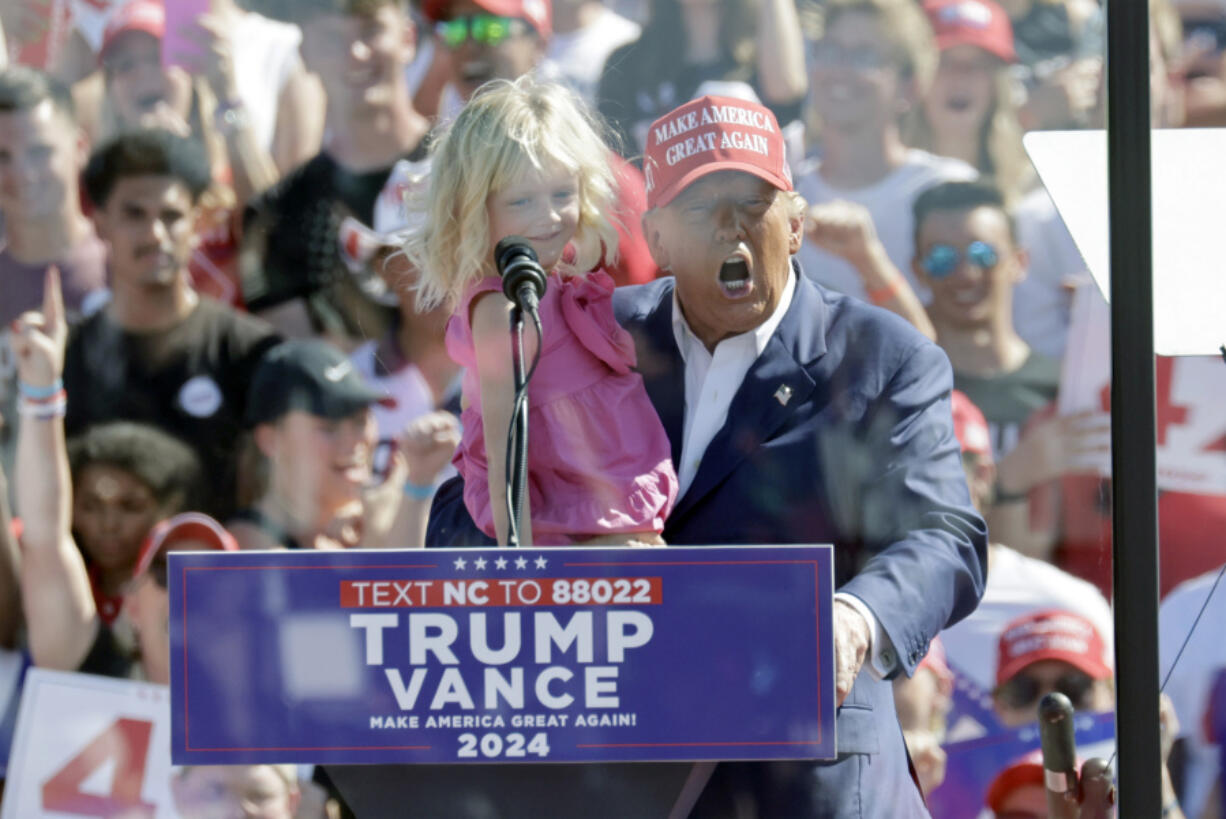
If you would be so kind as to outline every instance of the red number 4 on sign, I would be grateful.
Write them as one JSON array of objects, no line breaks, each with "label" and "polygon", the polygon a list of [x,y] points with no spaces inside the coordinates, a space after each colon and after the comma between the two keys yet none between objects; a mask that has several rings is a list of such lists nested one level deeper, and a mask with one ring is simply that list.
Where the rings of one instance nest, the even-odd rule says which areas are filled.
[{"label": "red number 4 on sign", "polygon": [[[94,739],[42,786],[42,809],[89,817],[123,817],[127,819],[154,819],[156,806],[141,799],[153,722],[120,717]],[[114,760],[115,766],[110,794],[105,796],[80,791],[82,783],[108,760]]]}]

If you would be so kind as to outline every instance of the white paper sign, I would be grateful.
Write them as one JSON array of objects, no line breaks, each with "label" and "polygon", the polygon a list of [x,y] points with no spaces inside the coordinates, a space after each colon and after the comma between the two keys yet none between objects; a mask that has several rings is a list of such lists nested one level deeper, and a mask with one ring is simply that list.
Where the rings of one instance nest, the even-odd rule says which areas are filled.
[{"label": "white paper sign", "polygon": [[[1226,366],[1220,356],[1156,357],[1157,482],[1159,489],[1206,495],[1226,495]],[[1108,304],[1096,288],[1082,287],[1074,302],[1068,349],[1060,388],[1059,413],[1068,414],[1091,410],[1108,411],[1110,407],[1110,313]],[[1110,454],[1105,452],[1097,465],[1102,475],[1110,474]]]},{"label": "white paper sign", "polygon": [[[1221,215],[1226,209],[1226,129],[1183,129],[1152,131],[1152,186],[1154,341],[1157,352],[1164,355],[1212,355],[1226,340],[1226,277],[1221,252]],[[1031,132],[1024,137],[1024,145],[1102,292],[1110,293],[1107,141],[1105,131],[1047,132]]]},{"label": "white paper sign", "polygon": [[173,819],[177,816],[171,794],[169,690],[165,686],[33,668],[27,674],[0,815],[0,819],[78,819],[82,817],[108,817],[112,819]]}]

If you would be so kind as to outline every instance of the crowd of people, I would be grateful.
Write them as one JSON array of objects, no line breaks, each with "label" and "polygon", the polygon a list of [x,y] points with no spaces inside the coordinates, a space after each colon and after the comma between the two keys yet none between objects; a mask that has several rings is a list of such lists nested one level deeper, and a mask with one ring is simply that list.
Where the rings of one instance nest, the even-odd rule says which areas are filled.
[{"label": "crowd of people", "polygon": [[[1086,359],[1105,300],[1022,143],[1025,133],[1104,126],[1104,8],[1095,0],[209,0],[208,12],[186,18],[174,0],[0,1],[0,656],[38,667],[168,683],[166,553],[170,550],[413,548],[520,542],[649,546],[835,542],[837,553],[835,627],[838,698],[876,716],[839,710],[839,759],[883,756],[874,788],[844,764],[821,765],[802,776],[722,764],[694,813],[702,817],[749,793],[759,815],[848,815],[850,794],[899,816],[937,812],[943,782],[973,789],[954,748],[1033,725],[1041,696],[1059,690],[1086,714],[1113,710],[1111,588],[1108,363]],[[1218,742],[1226,733],[1226,654],[1202,622],[1163,702],[1167,816],[1226,816]],[[1156,128],[1226,126],[1226,6],[1214,0],[1149,0],[1152,122]],[[1186,480],[1159,485],[1164,675],[1225,562],[1226,487]],[[532,405],[527,515],[515,522],[505,512],[511,342],[492,247],[511,233],[528,238],[547,276]],[[227,799],[251,816],[341,816],[348,810],[325,774],[282,765],[178,770],[173,793],[186,817]],[[1226,443],[1212,388],[1189,392],[1186,360],[1159,359],[1159,445],[1179,457],[1181,426],[1206,433],[1197,455],[1221,459]],[[1041,778],[1025,748],[980,786],[983,816],[1042,817]],[[15,718],[19,684],[0,716]]]}]

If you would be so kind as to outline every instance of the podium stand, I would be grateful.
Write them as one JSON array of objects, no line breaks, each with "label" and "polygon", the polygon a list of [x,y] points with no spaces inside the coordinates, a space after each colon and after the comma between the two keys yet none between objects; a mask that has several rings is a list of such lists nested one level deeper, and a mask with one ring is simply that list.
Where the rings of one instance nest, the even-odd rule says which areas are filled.
[{"label": "podium stand", "polygon": [[717,763],[685,763],[664,763],[492,765],[402,765],[325,766],[325,771],[357,817],[445,817],[457,819],[538,819],[543,816],[574,816],[588,819],[621,819],[625,817],[682,819],[688,815]]}]

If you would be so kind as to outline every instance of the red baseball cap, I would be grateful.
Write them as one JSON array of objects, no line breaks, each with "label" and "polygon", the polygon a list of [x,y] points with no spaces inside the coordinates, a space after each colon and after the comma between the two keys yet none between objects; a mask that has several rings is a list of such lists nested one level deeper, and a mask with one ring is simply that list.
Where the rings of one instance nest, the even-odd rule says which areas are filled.
[{"label": "red baseball cap", "polygon": [[1112,677],[1112,669],[1108,663],[1104,641],[1092,623],[1079,615],[1063,610],[1047,610],[1026,615],[1011,622],[1004,629],[1000,637],[996,681],[1000,685],[1031,664],[1043,660],[1057,660],[1065,662],[1084,672],[1096,680]]},{"label": "red baseball cap", "polygon": [[198,512],[188,512],[179,514],[158,523],[150,531],[141,546],[133,577],[139,577],[149,570],[158,554],[164,551],[172,551],[175,544],[186,542],[209,549],[225,551],[237,551],[239,547],[233,536],[214,518]]},{"label": "red baseball cap", "polygon": [[976,405],[961,391],[953,390],[951,394],[952,414],[955,434],[959,442],[962,452],[977,455],[989,463],[993,461],[989,428],[985,417]]},{"label": "red baseball cap", "polygon": [[[500,16],[523,19],[529,22],[543,39],[548,39],[551,35],[552,9],[550,0],[472,0],[475,4],[488,13]],[[436,22],[446,19],[453,0],[426,0],[422,10],[427,19]]]},{"label": "red baseball cap", "polygon": [[[998,773],[988,787],[985,803],[995,813],[1004,812],[1006,798],[1016,789],[1028,785],[1046,787],[1041,749],[1036,749],[1017,759]],[[1075,760],[1075,768],[1080,772],[1083,762],[1079,755]]]},{"label": "red baseball cap", "polygon": [[687,186],[708,174],[725,170],[744,171],[765,180],[781,190],[793,191],[792,177],[785,155],[785,142],[774,114],[767,108],[754,102],[732,97],[703,96],[681,106],[656,120],[650,127],[643,164],[649,209],[666,206]]},{"label": "red baseball cap", "polygon": [[1006,12],[993,0],[926,0],[924,7],[932,25],[938,47],[942,51],[958,45],[972,45],[983,49],[1007,63],[1016,62],[1016,56],[1012,26]]},{"label": "red baseball cap", "polygon": [[129,0],[117,9],[108,22],[105,28],[98,56],[100,62],[114,41],[124,34],[131,31],[141,31],[162,41],[165,31],[165,12],[162,0]]}]

